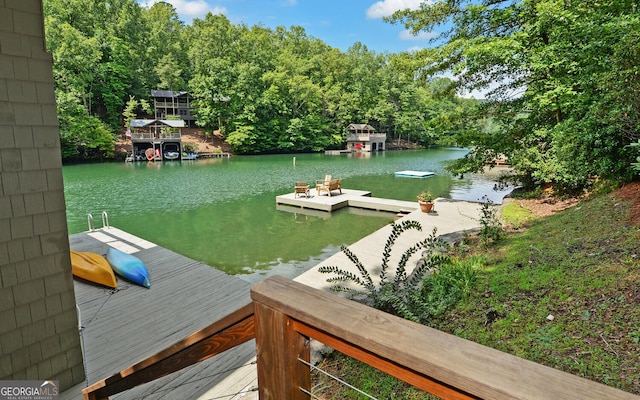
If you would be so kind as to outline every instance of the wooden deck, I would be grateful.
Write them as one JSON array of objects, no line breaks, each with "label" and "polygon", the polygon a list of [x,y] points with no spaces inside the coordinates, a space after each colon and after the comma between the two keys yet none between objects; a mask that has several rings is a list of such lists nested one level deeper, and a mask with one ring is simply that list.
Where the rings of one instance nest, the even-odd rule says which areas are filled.
[{"label": "wooden deck", "polygon": [[290,211],[285,207],[280,206],[291,206],[303,209],[319,210],[326,212],[331,212],[338,209],[346,207],[355,207],[365,209],[398,213],[401,212],[405,213],[413,211],[419,208],[418,203],[414,202],[372,197],[371,192],[358,190],[346,189],[342,188],[342,194],[337,190],[333,191],[331,197],[327,196],[326,194],[318,195],[315,188],[311,188],[309,197],[301,196],[297,196],[293,193],[284,194],[276,197],[276,206],[285,211]]},{"label": "wooden deck", "polygon": [[[112,227],[69,236],[72,250],[90,251],[105,255],[108,245],[138,256],[148,267],[151,283],[150,289],[135,285],[118,278],[118,288],[113,290],[85,282],[74,280],[76,298],[82,327],[81,334],[88,383],[92,383],[105,378],[163,349],[231,312],[250,301],[250,284],[216,269],[183,256]],[[221,384],[229,375],[238,373],[237,368],[250,362],[255,355],[255,342],[251,341],[218,356],[153,382],[114,396],[115,399],[193,399],[202,396],[212,387]],[[80,391],[88,385],[82,383],[60,394],[60,399],[82,399]],[[236,386],[226,395],[238,393]]]}]

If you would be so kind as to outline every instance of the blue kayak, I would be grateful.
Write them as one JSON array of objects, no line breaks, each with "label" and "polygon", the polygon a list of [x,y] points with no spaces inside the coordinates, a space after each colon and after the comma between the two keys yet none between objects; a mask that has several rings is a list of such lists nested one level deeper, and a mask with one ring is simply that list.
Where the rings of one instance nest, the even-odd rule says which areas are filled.
[{"label": "blue kayak", "polygon": [[112,247],[108,247],[107,253],[106,257],[116,274],[132,282],[150,289],[150,283],[147,269],[145,265],[141,260],[134,256],[123,252]]}]

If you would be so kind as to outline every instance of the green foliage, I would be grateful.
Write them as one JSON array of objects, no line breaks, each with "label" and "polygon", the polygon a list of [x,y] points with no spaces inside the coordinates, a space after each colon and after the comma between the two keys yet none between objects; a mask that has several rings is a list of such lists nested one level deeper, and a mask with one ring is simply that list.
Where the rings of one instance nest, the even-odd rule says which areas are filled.
[{"label": "green foliage", "polygon": [[[475,289],[453,307],[431,323],[433,327],[517,356],[637,394],[640,390],[637,384],[640,374],[638,370],[638,342],[640,322],[640,309],[637,304],[640,243],[638,239],[638,227],[630,222],[633,203],[622,202],[615,194],[596,196],[576,206],[548,217],[533,220],[525,231],[512,235],[488,249],[473,249],[486,258],[485,266],[477,270]],[[554,320],[548,320],[547,315],[553,315]]]},{"label": "green foliage", "polygon": [[[574,1],[554,0],[541,2],[500,0],[464,1],[445,0],[437,2],[423,3],[419,9],[396,12],[388,21],[402,23],[414,33],[442,28],[445,33],[433,39],[435,46],[416,53],[417,71],[428,77],[451,70],[456,78],[450,86],[461,93],[481,89],[489,91],[489,100],[483,102],[480,110],[464,110],[454,120],[477,120],[476,124],[468,123],[443,141],[473,148],[472,153],[450,167],[455,172],[481,171],[485,165],[492,165],[498,156],[506,156],[522,184],[529,187],[549,183],[563,189],[573,190],[587,187],[597,178],[630,178],[630,165],[636,158],[627,145],[640,137],[640,77],[637,60],[640,55],[640,17],[633,3],[608,1],[595,4]],[[489,129],[480,120],[490,118],[495,129]]]},{"label": "green foliage", "polygon": [[227,137],[227,143],[233,147],[235,151],[243,153],[249,153],[254,151],[255,147],[253,146],[257,144],[257,137],[254,126],[248,125],[237,125],[236,130],[230,133]]},{"label": "green foliage", "polygon": [[482,199],[483,201],[481,205],[479,221],[481,225],[481,230],[479,235],[482,241],[487,245],[492,241],[498,241],[504,236],[504,232],[502,228],[502,224],[497,214],[497,209],[491,200],[485,195]]},{"label": "green foliage", "polygon": [[188,142],[187,143],[183,143],[182,148],[183,151],[187,153],[197,153],[199,149],[199,147],[198,143]]},{"label": "green foliage", "polygon": [[158,88],[172,90],[185,88],[186,84],[182,77],[183,72],[174,56],[170,54],[165,54],[159,61],[154,70],[158,76],[160,80],[158,84]]},{"label": "green foliage", "polygon": [[377,54],[358,42],[344,53],[309,35],[299,26],[269,28],[231,23],[226,16],[209,14],[186,25],[181,22],[174,7],[166,2],[157,2],[147,8],[134,0],[99,1],[77,0],[43,0],[47,46],[53,55],[56,94],[61,94],[66,104],[59,105],[59,116],[66,121],[76,117],[75,107],[68,107],[72,99],[83,108],[85,114],[99,119],[117,133],[137,113],[131,99],[147,100],[152,89],[186,90],[192,95],[196,123],[208,132],[216,130],[228,132],[228,142],[236,153],[311,152],[344,147],[346,126],[351,123],[368,123],[387,135],[389,140],[407,140],[429,145],[436,143],[454,143],[453,136],[467,129],[474,121],[455,117],[476,107],[478,101],[456,98],[447,87],[448,80],[429,80],[415,75],[416,60],[409,54]]},{"label": "green foliage", "polygon": [[115,147],[115,137],[104,124],[98,118],[90,116],[75,116],[77,117],[65,119],[63,116],[60,121],[60,136],[62,157],[65,159],[86,159],[103,160],[113,158]]},{"label": "green foliage", "polygon": [[417,199],[420,201],[425,202],[429,202],[433,201],[433,195],[431,194],[429,190],[425,190],[418,195],[417,194]]},{"label": "green foliage", "polygon": [[[448,244],[436,236],[435,227],[431,234],[423,240],[416,243],[404,251],[397,266],[390,266],[389,262],[393,246],[400,235],[411,228],[421,231],[422,227],[419,222],[411,220],[405,220],[400,223],[393,223],[391,233],[384,246],[382,262],[379,273],[375,282],[368,269],[360,261],[357,256],[344,245],[341,249],[349,259],[357,268],[358,274],[332,266],[324,266],[319,268],[320,273],[330,273],[336,275],[326,280],[333,285],[331,290],[338,292],[347,292],[351,297],[362,296],[376,308],[419,323],[429,316],[424,314],[424,301],[422,297],[421,287],[423,278],[427,273],[447,262],[447,256],[440,250],[448,248]],[[411,273],[407,274],[407,263],[410,257],[419,250],[423,250],[424,257]],[[388,272],[393,274],[392,278],[387,276]]]},{"label": "green foliage", "polygon": [[152,114],[152,109],[148,102],[144,99],[139,100],[134,97],[136,96],[130,96],[129,101],[127,101],[126,106],[123,111],[122,114],[124,121],[124,127],[128,128],[132,119],[135,119],[137,115],[138,109],[140,109],[148,114]]},{"label": "green foliage", "polygon": [[484,258],[476,256],[472,256],[466,259],[453,259],[449,262],[442,264],[439,268],[434,270],[430,276],[424,278],[421,296],[422,300],[420,304],[423,308],[421,321],[426,321],[440,316],[468,295],[474,287],[477,277],[477,270],[483,267],[485,262]]},{"label": "green foliage", "polygon": [[373,398],[379,399],[412,400],[427,400],[438,399],[438,397],[431,395],[373,367],[338,352],[332,352],[323,358],[318,367],[323,371],[339,378],[361,391],[364,391],[367,395],[362,394],[327,375],[319,372],[315,369],[311,370],[312,393],[314,398],[367,400]]},{"label": "green foliage", "polygon": [[[636,162],[631,163],[631,164],[636,171],[639,172],[640,172],[640,156],[636,156]],[[640,147],[640,139],[636,142],[630,143],[630,145],[629,146],[633,148],[638,147]],[[640,151],[640,150],[636,150],[636,152]]]}]

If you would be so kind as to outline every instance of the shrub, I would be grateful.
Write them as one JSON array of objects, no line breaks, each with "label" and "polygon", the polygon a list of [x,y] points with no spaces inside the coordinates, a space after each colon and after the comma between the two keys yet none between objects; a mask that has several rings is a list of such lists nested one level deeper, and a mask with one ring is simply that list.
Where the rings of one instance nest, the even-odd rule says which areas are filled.
[{"label": "shrub", "polygon": [[503,235],[502,225],[497,215],[497,211],[495,205],[485,194],[482,198],[483,201],[480,212],[480,217],[479,221],[481,225],[481,230],[479,235],[486,245],[491,241],[496,241],[501,239]]},{"label": "shrub", "polygon": [[[389,270],[389,260],[393,246],[400,235],[408,229],[422,230],[420,223],[416,221],[406,220],[398,224],[392,223],[392,231],[385,244],[378,283],[375,283],[370,273],[355,255],[346,246],[342,246],[342,250],[349,259],[357,268],[359,275],[339,268],[335,266],[324,266],[319,268],[320,273],[332,273],[337,275],[326,280],[333,285],[331,290],[338,292],[347,292],[352,298],[360,295],[365,296],[363,300],[376,308],[416,322],[422,322],[422,316],[424,308],[424,300],[422,296],[422,281],[426,274],[437,267],[447,263],[448,257],[441,251],[449,247],[445,241],[436,237],[436,229],[425,239],[413,245],[404,252],[396,268],[392,279],[388,279],[387,274]],[[406,265],[410,257],[418,251],[424,249],[424,256],[422,260],[410,274],[407,273]],[[356,288],[344,284],[348,282],[355,284]]]},{"label": "shrub", "polygon": [[188,142],[185,143],[184,142],[182,148],[184,152],[189,153],[197,153],[199,149],[199,147],[198,143]]}]

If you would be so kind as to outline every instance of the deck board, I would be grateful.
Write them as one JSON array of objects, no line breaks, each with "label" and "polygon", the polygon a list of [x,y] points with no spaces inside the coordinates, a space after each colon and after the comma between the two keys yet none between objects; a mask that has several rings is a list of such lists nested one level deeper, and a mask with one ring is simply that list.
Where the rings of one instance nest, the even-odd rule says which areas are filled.
[{"label": "deck board", "polygon": [[[70,245],[73,250],[94,252],[105,255],[108,245],[125,245],[133,249],[133,254],[145,263],[149,271],[151,286],[150,290],[118,278],[118,287],[114,289],[104,288],[84,281],[74,280],[76,300],[81,318],[85,365],[89,384],[107,377],[156,353],[235,310],[250,301],[249,291],[250,284],[240,279],[114,228],[105,228],[95,231],[70,235]],[[251,341],[213,358],[152,382],[111,397],[113,399],[175,399],[197,398],[222,381],[237,368],[249,362],[255,355],[255,342]],[[80,392],[86,385],[82,383],[60,394],[61,399],[81,399]]]}]

